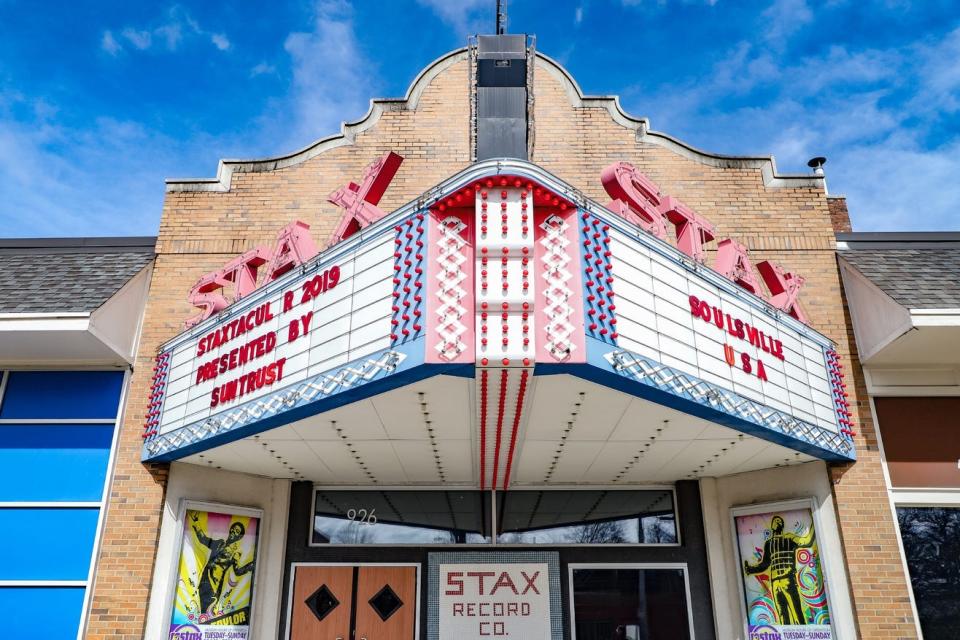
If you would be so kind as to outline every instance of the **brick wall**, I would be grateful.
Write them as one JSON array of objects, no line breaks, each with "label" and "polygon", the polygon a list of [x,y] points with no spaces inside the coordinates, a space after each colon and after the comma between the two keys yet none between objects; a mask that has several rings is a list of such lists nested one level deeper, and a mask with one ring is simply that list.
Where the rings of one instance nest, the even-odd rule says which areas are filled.
[{"label": "brick wall", "polygon": [[845,196],[828,196],[827,201],[832,224],[834,229],[838,233],[847,233],[852,231],[851,221],[849,215]]},{"label": "brick wall", "polygon": [[[93,639],[142,638],[167,471],[161,466],[145,466],[139,463],[143,420],[153,358],[159,345],[179,332],[192,311],[185,296],[196,278],[256,244],[271,242],[278,229],[297,217],[309,223],[318,242],[326,242],[340,213],[325,200],[328,193],[352,180],[357,180],[368,163],[389,149],[406,158],[380,205],[387,212],[412,199],[470,163],[467,61],[462,53],[444,60],[441,73],[427,79],[416,103],[384,102],[384,112],[372,126],[352,132],[354,143],[330,148],[285,168],[237,167],[228,191],[180,191],[167,193],[158,237],[158,253],[131,393],[122,430],[115,482],[112,488],[87,637]],[[813,186],[766,188],[759,162],[727,162],[725,167],[713,166],[663,144],[662,139],[615,121],[607,107],[595,101],[579,107],[573,87],[541,61],[536,71],[535,142],[532,160],[599,201],[607,202],[598,177],[603,166],[618,159],[632,162],[658,182],[665,193],[678,197],[714,222],[721,238],[729,235],[747,244],[758,261],[770,257],[808,278],[802,299],[815,327],[838,342],[838,351],[851,366],[852,335],[845,312],[835,258],[830,206],[822,190]],[[862,636],[872,638],[913,638],[914,629],[868,407],[859,368],[852,366],[857,392],[853,402],[859,409],[858,464],[834,469],[835,493]]]}]

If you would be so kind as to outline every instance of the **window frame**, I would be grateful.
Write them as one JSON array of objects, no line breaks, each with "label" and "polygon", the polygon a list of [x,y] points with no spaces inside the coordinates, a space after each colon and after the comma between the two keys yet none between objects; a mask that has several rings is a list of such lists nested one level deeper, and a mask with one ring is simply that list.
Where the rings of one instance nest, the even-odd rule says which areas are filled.
[{"label": "window frame", "polygon": [[[247,517],[255,517],[259,519],[255,557],[259,557],[263,545],[266,544],[265,509],[198,499],[181,498],[179,502],[176,516],[173,522],[175,538],[172,547],[172,554],[167,560],[167,586],[162,604],[162,621],[164,637],[168,637],[172,625],[171,621],[178,584],[177,578],[184,539],[184,528],[187,510],[196,510],[229,514]],[[258,571],[259,567],[255,566],[250,595],[250,616],[249,629],[253,630],[253,620],[256,613],[258,584],[263,578],[263,571]],[[158,549],[158,560],[161,553]]]},{"label": "window frame", "polygon": [[84,372],[107,371],[121,373],[121,381],[114,418],[77,419],[61,418],[39,419],[0,419],[0,424],[47,425],[113,425],[113,431],[106,464],[102,493],[99,501],[8,501],[0,503],[0,508],[42,508],[77,509],[95,508],[99,510],[86,580],[46,580],[4,581],[3,586],[49,587],[56,588],[61,587],[80,588],[84,590],[78,624],[77,639],[82,640],[85,636],[93,603],[93,588],[99,567],[104,530],[120,439],[120,434],[126,415],[126,406],[132,378],[132,369],[128,366],[104,365],[75,365],[65,364],[61,366],[34,366],[24,365],[0,367],[0,406],[5,398],[10,373],[23,371],[34,372]]},{"label": "window frame", "polygon": [[924,638],[921,624],[919,608],[915,593],[909,559],[907,555],[899,520],[898,508],[943,508],[960,510],[960,488],[895,489],[890,485],[888,491],[892,507],[892,514],[897,537],[900,555],[903,565],[916,626],[919,638]]},{"label": "window frame", "polygon": [[[447,550],[472,549],[481,550],[496,547],[507,549],[527,549],[545,546],[563,548],[648,548],[681,547],[683,543],[681,531],[681,516],[677,498],[675,485],[629,485],[612,487],[573,485],[562,485],[543,487],[515,487],[506,492],[501,491],[483,490],[473,487],[427,485],[422,486],[347,486],[314,484],[311,493],[310,514],[307,524],[307,548],[407,548],[426,547],[430,549]],[[536,491],[670,491],[676,532],[676,542],[668,543],[551,543],[547,545],[530,543],[499,543],[497,532],[498,528],[497,493]],[[402,543],[341,544],[317,543],[313,541],[315,508],[318,493],[325,491],[354,492],[411,491],[477,492],[489,495],[491,513],[490,517],[491,539],[489,543],[444,543],[438,544]]]},{"label": "window frame", "polygon": [[733,557],[736,561],[734,568],[736,577],[742,630],[746,638],[748,634],[749,620],[746,607],[746,596],[742,570],[744,560],[740,554],[740,546],[737,534],[736,517],[783,510],[809,508],[815,529],[816,539],[820,554],[820,568],[823,574],[827,603],[830,613],[830,625],[832,636],[835,640],[842,639],[836,620],[837,609],[832,595],[836,584],[823,557],[823,540],[820,534],[823,530],[819,501],[813,496],[803,498],[730,507],[729,513],[730,539],[733,546]]},{"label": "window frame", "polygon": [[[679,569],[683,572],[688,627],[691,640],[696,640],[693,618],[692,602],[688,564],[684,562],[666,563],[600,563],[571,563],[567,564],[568,584],[568,603],[570,618],[570,625],[569,629],[571,640],[576,640],[576,616],[574,584],[573,579],[574,571],[578,569],[604,569],[608,570],[623,569],[639,569],[644,570],[669,569],[673,570]],[[576,545],[580,546],[599,546],[597,545]]]}]

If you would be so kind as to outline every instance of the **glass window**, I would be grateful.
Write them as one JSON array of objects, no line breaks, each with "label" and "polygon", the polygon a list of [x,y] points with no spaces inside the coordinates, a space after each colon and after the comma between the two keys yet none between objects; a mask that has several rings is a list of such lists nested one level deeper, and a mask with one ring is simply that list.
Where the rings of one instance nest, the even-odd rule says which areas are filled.
[{"label": "glass window", "polygon": [[498,544],[671,544],[677,542],[676,526],[672,492],[668,490],[639,490],[529,491],[518,490],[498,494]]},{"label": "glass window", "polygon": [[316,495],[312,543],[318,544],[481,544],[490,542],[490,494],[485,492],[471,491],[318,491]]},{"label": "glass window", "polygon": [[14,371],[9,373],[6,387],[0,408],[0,419],[114,419],[117,414],[124,373],[117,371]]},{"label": "glass window", "polygon": [[39,424],[0,424],[0,502],[27,501],[100,501],[107,469],[114,428],[112,424],[43,425]]},{"label": "glass window", "polygon": [[676,568],[650,569],[642,568],[572,568],[573,614],[576,640],[681,640],[690,638],[688,607],[683,569]]},{"label": "glass window", "polygon": [[1,508],[0,513],[0,548],[5,550],[0,570],[0,580],[87,580],[99,513],[99,509],[77,508]]},{"label": "glass window", "polygon": [[81,587],[0,587],[0,611],[5,612],[3,627],[4,636],[12,638],[42,638],[46,640],[74,640],[77,638],[85,589]]},{"label": "glass window", "polygon": [[927,638],[939,638],[954,637],[960,625],[960,508],[936,507],[899,507],[897,511],[901,534],[923,634]]}]

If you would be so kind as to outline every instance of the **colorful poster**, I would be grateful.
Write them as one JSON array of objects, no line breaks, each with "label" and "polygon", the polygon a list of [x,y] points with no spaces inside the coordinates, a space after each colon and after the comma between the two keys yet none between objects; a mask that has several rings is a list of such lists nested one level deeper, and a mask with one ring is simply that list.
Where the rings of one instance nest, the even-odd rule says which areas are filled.
[{"label": "colorful poster", "polygon": [[247,640],[250,636],[250,617],[259,526],[259,518],[187,509],[185,513],[182,545],[178,566],[176,591],[168,640]]},{"label": "colorful poster", "polygon": [[746,604],[748,640],[832,640],[833,636],[824,577],[820,561],[812,512],[808,507],[747,515],[735,515],[735,521]]}]

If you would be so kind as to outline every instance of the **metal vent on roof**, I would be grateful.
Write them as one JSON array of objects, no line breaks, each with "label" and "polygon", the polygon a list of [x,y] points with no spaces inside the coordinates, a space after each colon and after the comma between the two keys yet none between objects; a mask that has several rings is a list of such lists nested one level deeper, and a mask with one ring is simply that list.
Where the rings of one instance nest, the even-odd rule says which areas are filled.
[{"label": "metal vent on roof", "polygon": [[476,121],[476,142],[475,155],[477,161],[500,157],[528,159],[528,51],[526,35],[477,36],[476,50],[475,87],[476,93],[473,99]]}]

